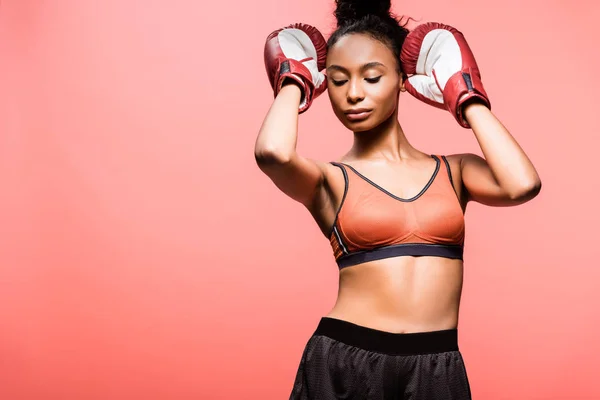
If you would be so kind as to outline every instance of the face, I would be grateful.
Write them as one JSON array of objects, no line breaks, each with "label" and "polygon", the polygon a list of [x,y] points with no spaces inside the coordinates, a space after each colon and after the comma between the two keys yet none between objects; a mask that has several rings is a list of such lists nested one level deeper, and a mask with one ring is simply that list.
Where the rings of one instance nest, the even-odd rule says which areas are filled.
[{"label": "face", "polygon": [[397,107],[399,91],[402,86],[402,80],[400,75],[397,71],[397,62],[393,52],[383,43],[363,34],[350,34],[343,37],[333,46],[328,50],[327,63],[328,92],[334,112],[340,121],[349,129],[355,132],[373,129],[386,120],[393,114]]}]

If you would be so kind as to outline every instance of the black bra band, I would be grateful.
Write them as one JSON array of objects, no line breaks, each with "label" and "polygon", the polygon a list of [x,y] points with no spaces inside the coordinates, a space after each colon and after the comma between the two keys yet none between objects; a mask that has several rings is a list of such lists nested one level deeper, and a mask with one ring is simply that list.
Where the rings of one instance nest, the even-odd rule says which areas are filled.
[{"label": "black bra band", "polygon": [[435,244],[415,243],[413,244],[401,244],[382,247],[370,250],[354,252],[340,257],[336,260],[337,264],[340,269],[350,266],[372,261],[399,256],[436,256],[454,259],[463,259],[463,245],[445,245]]}]

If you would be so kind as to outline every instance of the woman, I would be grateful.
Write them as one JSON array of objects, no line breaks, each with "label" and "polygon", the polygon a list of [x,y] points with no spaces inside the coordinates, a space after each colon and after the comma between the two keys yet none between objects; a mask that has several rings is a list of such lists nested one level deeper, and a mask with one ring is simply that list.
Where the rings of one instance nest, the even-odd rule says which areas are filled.
[{"label": "woman", "polygon": [[[444,24],[422,24],[410,33],[390,12],[390,1],[337,0],[336,15],[339,27],[326,42],[314,27],[298,24],[276,31],[266,40],[265,61],[276,98],[263,123],[254,150],[258,165],[284,193],[307,208],[331,244],[340,272],[340,287],[335,307],[322,319],[305,347],[290,399],[471,399],[471,394],[463,360],[457,344],[457,329],[463,274],[464,211],[469,200],[496,207],[521,204],[535,197],[541,188],[540,179],[527,155],[493,114],[475,60],[461,33]],[[463,127],[472,129],[486,159],[473,154],[430,155],[411,146],[397,118],[399,94],[405,91],[434,106],[447,109]],[[298,117],[326,89],[335,115],[355,135],[351,149],[336,162],[320,162],[303,157],[295,151]]]}]

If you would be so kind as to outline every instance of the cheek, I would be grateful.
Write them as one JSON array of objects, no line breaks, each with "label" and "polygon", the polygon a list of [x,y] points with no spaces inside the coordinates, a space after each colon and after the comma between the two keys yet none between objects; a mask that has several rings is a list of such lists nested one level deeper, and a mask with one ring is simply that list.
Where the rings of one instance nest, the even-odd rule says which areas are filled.
[{"label": "cheek", "polygon": [[344,97],[344,94],[342,90],[338,87],[331,83],[328,83],[328,87],[327,92],[331,101],[334,102],[339,103],[340,99]]},{"label": "cheek", "polygon": [[344,104],[345,100],[345,96],[343,92],[337,88],[330,88],[334,85],[332,85],[328,88],[327,92],[333,109],[336,114],[343,112],[342,109],[342,105]]},{"label": "cheek", "polygon": [[398,92],[397,88],[391,85],[387,85],[378,88],[372,91],[371,96],[373,100],[380,108],[382,113],[388,114],[388,112],[396,107]]}]

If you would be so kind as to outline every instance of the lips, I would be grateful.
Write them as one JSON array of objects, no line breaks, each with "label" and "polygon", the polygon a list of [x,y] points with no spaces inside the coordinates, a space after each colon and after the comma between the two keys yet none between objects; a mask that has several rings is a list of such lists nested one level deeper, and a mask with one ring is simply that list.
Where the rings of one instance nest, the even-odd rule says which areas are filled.
[{"label": "lips", "polygon": [[371,111],[370,109],[362,108],[358,109],[353,109],[345,111],[345,114],[360,114],[362,113]]},{"label": "lips", "polygon": [[371,114],[372,110],[366,109],[354,109],[346,111],[345,112],[346,116],[348,120],[353,121],[357,121],[366,119]]}]

